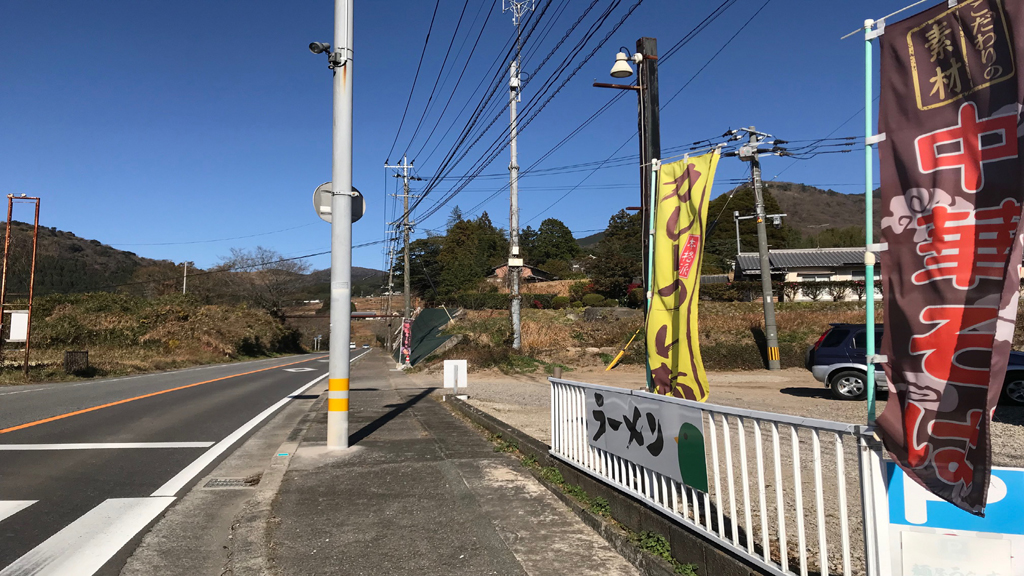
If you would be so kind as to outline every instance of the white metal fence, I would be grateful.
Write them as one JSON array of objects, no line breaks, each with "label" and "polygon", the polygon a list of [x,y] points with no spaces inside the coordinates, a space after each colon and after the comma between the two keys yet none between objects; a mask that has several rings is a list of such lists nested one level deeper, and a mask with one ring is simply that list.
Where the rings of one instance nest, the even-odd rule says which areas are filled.
[{"label": "white metal fence", "polygon": [[[680,524],[715,541],[772,574],[809,576],[831,574],[881,576],[889,573],[886,544],[887,513],[881,451],[870,427],[701,403],[635,391],[551,378],[551,455],[639,499]],[[709,492],[703,492],[590,444],[586,403],[586,389],[628,394],[700,409],[703,419]]]}]

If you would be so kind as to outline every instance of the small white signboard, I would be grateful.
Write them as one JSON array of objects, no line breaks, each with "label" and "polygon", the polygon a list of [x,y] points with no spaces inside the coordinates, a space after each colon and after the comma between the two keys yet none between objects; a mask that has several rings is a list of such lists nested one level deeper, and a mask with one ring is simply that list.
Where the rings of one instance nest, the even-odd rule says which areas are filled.
[{"label": "small white signboard", "polygon": [[468,383],[468,365],[466,360],[444,360],[444,387],[456,389],[466,388]]},{"label": "small white signboard", "polygon": [[7,342],[22,343],[26,342],[28,333],[28,311],[11,311],[10,332],[10,336]]}]

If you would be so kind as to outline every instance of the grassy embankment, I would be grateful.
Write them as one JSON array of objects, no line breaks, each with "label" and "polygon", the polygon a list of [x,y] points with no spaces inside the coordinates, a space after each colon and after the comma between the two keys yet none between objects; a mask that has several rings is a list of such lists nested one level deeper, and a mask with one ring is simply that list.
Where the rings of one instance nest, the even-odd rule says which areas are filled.
[{"label": "grassy embankment", "polygon": [[[301,351],[298,335],[265,311],[239,306],[203,305],[191,297],[178,295],[149,300],[122,294],[95,293],[69,296],[57,295],[38,298],[34,306],[33,315],[30,381],[59,381],[84,376],[116,376],[275,355]],[[0,385],[25,382],[20,369],[23,353],[14,350],[15,344],[8,344]],[[63,371],[63,353],[69,350],[89,350],[90,369],[85,374],[69,375]]]},{"label": "grassy embankment", "polygon": [[[576,367],[607,363],[642,324],[641,316],[626,320],[589,322],[577,317],[582,316],[577,310],[523,310],[523,348],[521,354],[512,354],[509,347],[510,325],[507,312],[498,310],[468,311],[447,332],[464,336],[464,341],[445,354],[444,358],[466,358],[474,370],[495,368],[507,373],[549,371],[555,366]],[[763,368],[763,312],[760,303],[702,302],[699,309],[699,339],[705,367],[709,370],[753,370]],[[807,346],[812,345],[831,322],[864,323],[864,304],[853,302],[779,303],[776,309],[782,367],[802,367]],[[644,360],[644,335],[641,331],[624,358],[623,363],[642,364]],[[881,305],[876,312],[877,321],[882,322]],[[428,358],[428,366],[443,358]]]}]

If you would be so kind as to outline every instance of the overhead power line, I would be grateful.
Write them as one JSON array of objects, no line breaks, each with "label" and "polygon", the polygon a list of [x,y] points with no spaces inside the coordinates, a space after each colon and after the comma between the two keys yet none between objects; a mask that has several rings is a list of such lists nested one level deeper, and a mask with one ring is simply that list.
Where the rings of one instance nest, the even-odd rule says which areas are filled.
[{"label": "overhead power line", "polygon": [[440,0],[436,0],[434,9],[432,15],[416,70],[402,117],[391,148],[388,154],[388,161],[393,151],[399,137],[412,100],[418,78],[429,41],[431,32],[437,15]]}]

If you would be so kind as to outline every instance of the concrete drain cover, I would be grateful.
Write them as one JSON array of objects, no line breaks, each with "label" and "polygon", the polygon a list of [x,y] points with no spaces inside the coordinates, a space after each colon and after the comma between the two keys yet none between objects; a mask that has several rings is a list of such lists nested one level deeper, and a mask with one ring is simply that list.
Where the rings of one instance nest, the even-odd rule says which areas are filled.
[{"label": "concrete drain cover", "polygon": [[211,479],[203,486],[206,488],[251,488],[256,486],[259,482],[259,477],[239,478],[217,478]]}]

